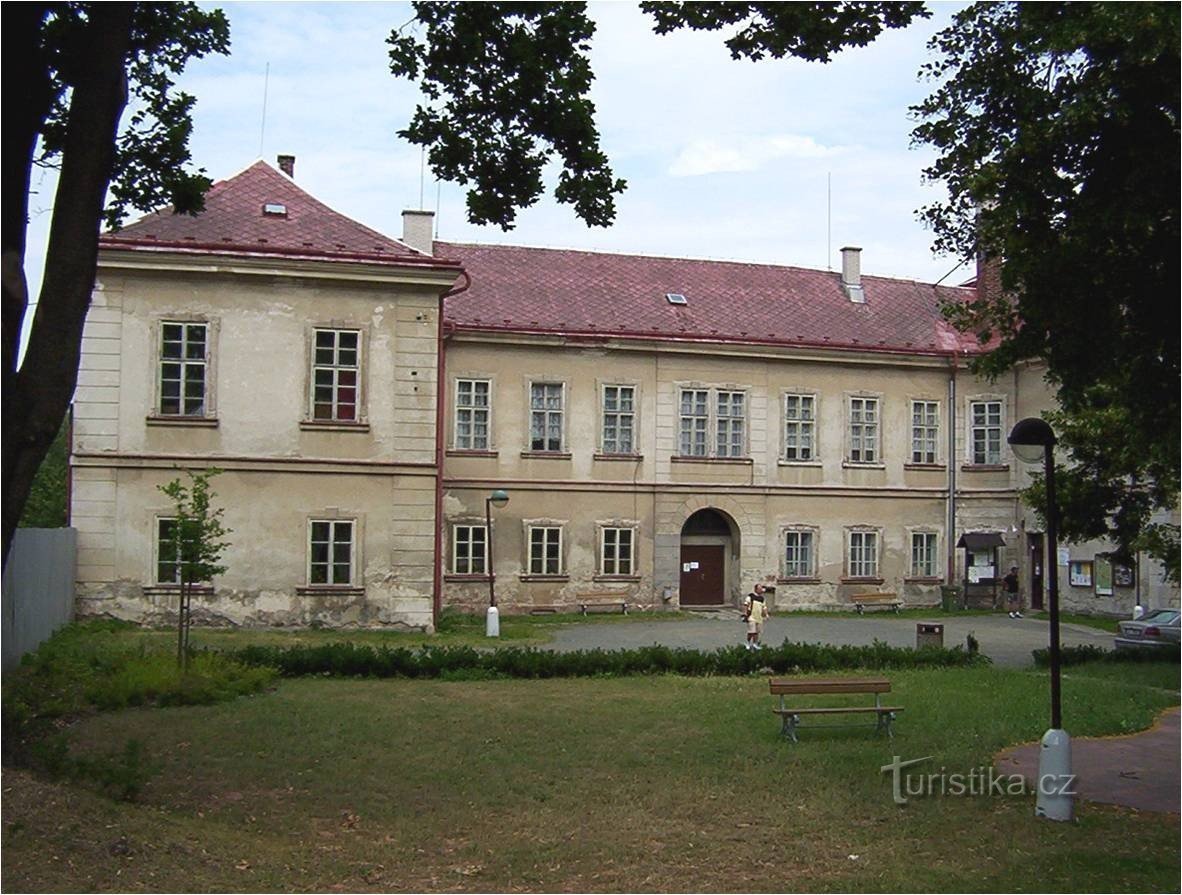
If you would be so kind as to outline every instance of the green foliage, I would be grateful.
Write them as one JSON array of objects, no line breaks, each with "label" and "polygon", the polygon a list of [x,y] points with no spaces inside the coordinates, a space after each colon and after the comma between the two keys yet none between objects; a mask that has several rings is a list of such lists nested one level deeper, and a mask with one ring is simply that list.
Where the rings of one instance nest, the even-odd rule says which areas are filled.
[{"label": "green foliage", "polygon": [[[1112,663],[1118,665],[1135,665],[1147,663],[1179,662],[1182,658],[1178,648],[1169,648],[1109,650],[1093,645],[1063,646],[1060,650],[1060,665],[1064,667],[1094,662]],[[1048,667],[1050,663],[1049,649],[1036,649],[1032,653],[1036,667]]]},{"label": "green foliage", "polygon": [[889,646],[879,641],[869,646],[830,646],[785,642],[779,647],[752,652],[740,646],[728,647],[711,652],[655,645],[631,650],[593,650],[562,652],[515,647],[486,652],[469,647],[426,647],[417,650],[342,643],[294,647],[249,646],[227,654],[242,664],[272,668],[285,677],[326,675],[339,677],[480,678],[494,677],[543,679],[550,678],[660,674],[692,676],[743,675],[768,671],[787,674],[854,669],[891,669],[968,666],[985,663],[989,660],[954,649],[927,648],[916,650]]},{"label": "green foliage", "polygon": [[[974,368],[993,377],[1023,361],[1042,361],[1061,410],[1050,417],[1073,468],[1064,470],[1061,497],[1063,534],[1071,538],[1113,537],[1126,557],[1141,546],[1178,574],[1178,531],[1154,525],[1153,514],[1177,508],[1180,439],[1178,290],[1179,274],[1179,5],[1171,3],[977,3],[965,8],[930,44],[939,57],[923,70],[939,86],[916,110],[921,122],[913,136],[941,153],[925,175],[948,186],[949,199],[922,212],[937,235],[936,248],[970,258],[1002,259],[1000,288],[982,290],[975,301],[945,309],[958,328],[1000,341]],[[1027,495],[1039,507],[1043,491],[1035,487]]]},{"label": "green foliage", "polygon": [[66,527],[68,519],[67,496],[69,446],[68,441],[68,424],[63,422],[33,481],[32,486],[20,523],[20,527],[51,528]]},{"label": "green foliage", "polygon": [[147,761],[143,743],[137,739],[128,739],[120,752],[83,755],[72,755],[70,749],[70,740],[66,734],[57,733],[35,743],[29,754],[29,765],[51,779],[64,779],[94,786],[101,792],[119,801],[136,801],[144,786],[158,769]]},{"label": "green foliage", "polygon": [[222,472],[218,469],[211,468],[198,472],[185,470],[191,482],[187,487],[177,478],[157,488],[174,501],[175,554],[178,559],[182,581],[189,582],[207,581],[226,570],[219,562],[222,554],[230,543],[224,539],[233,532],[222,525],[223,508],[213,509],[212,502],[215,495],[210,486],[210,479]]}]

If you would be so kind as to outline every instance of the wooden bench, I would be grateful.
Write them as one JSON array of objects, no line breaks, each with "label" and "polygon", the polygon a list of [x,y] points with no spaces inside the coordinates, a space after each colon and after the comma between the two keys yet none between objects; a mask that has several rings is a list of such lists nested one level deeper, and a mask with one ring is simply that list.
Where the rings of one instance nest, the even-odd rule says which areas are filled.
[{"label": "wooden bench", "polygon": [[607,601],[587,601],[579,603],[581,612],[584,616],[593,611],[619,611],[626,615],[628,611],[626,600],[609,600]]},{"label": "wooden bench", "polygon": [[[876,718],[876,731],[885,732],[893,739],[892,723],[902,707],[881,705],[881,694],[891,692],[890,682],[883,678],[836,678],[832,679],[769,679],[770,694],[779,696],[779,707],[771,710],[782,719],[782,734],[797,742],[796,731],[802,715],[827,715],[851,713],[874,713]],[[825,695],[830,694],[874,694],[874,706],[856,706],[795,708],[786,705],[785,696],[816,695]]]},{"label": "wooden bench", "polygon": [[852,600],[859,615],[863,614],[866,607],[885,607],[892,608],[897,614],[904,603],[894,592],[879,592],[855,595]]}]

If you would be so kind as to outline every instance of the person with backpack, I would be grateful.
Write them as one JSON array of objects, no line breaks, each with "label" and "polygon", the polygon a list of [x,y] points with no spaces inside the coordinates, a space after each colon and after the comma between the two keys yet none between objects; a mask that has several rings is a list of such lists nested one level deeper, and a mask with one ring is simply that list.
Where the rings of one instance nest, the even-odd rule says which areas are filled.
[{"label": "person with backpack", "polygon": [[752,592],[747,595],[744,602],[744,619],[747,625],[747,636],[746,649],[751,650],[757,650],[762,648],[760,641],[765,620],[770,614],[766,606],[764,595],[765,589],[762,584],[756,582]]}]

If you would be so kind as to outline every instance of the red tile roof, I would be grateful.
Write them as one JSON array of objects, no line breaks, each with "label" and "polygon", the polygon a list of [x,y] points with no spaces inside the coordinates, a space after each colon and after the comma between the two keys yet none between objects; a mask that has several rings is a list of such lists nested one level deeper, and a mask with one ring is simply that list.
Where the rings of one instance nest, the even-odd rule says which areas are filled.
[{"label": "red tile roof", "polygon": [[[373,263],[418,264],[440,264],[439,259],[430,257],[338,213],[300,188],[292,179],[261,160],[234,177],[215,183],[207,193],[204,212],[194,216],[173,213],[171,209],[151,213],[115,232],[101,235],[100,248],[171,248],[204,253],[266,255]],[[281,206],[281,213],[265,213],[265,205]]]},{"label": "red tile roof", "polygon": [[[865,304],[851,302],[842,287],[840,273],[761,264],[624,255],[581,251],[436,242],[434,251],[460,262],[471,279],[470,288],[445,300],[445,317],[457,330],[550,333],[595,337],[662,339],[804,346],[928,354],[980,350],[974,337],[959,334],[943,320],[939,307],[942,300],[968,300],[973,290],[870,276],[863,277]],[[682,293],[688,301],[684,306],[671,305],[665,293]]]}]

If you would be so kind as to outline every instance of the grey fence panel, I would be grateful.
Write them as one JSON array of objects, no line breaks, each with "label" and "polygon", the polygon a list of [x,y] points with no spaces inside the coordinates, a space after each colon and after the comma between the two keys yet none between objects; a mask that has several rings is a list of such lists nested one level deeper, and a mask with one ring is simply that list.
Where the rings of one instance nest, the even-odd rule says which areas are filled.
[{"label": "grey fence panel", "polygon": [[17,529],[14,536],[7,565],[3,577],[2,600],[2,649],[3,669],[7,670],[18,664],[22,656],[34,649],[74,617],[77,545],[77,531],[71,528],[51,529]]}]

